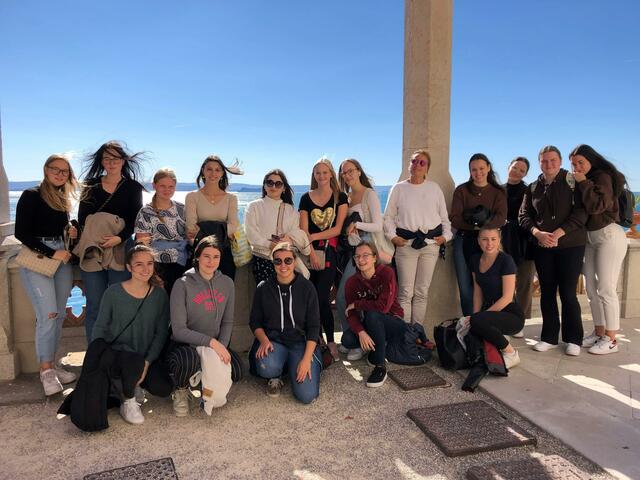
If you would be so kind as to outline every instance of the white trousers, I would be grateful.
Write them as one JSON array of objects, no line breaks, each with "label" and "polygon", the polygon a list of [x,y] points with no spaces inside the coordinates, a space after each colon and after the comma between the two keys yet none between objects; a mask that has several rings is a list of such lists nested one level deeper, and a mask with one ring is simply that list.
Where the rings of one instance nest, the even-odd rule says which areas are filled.
[{"label": "white trousers", "polygon": [[211,416],[213,408],[218,408],[224,406],[227,401],[227,395],[232,385],[231,374],[231,364],[224,364],[217,354],[211,347],[199,346],[196,349],[201,358],[202,382],[202,398],[204,401],[204,409],[207,414]]},{"label": "white trousers", "polygon": [[439,253],[439,246],[435,244],[429,244],[418,250],[412,248],[409,242],[405,247],[396,247],[395,254],[396,263],[398,274],[398,302],[403,309],[405,322],[414,322],[423,324],[426,316],[428,292]]},{"label": "white trousers", "polygon": [[597,326],[603,326],[608,330],[614,331],[619,330],[620,322],[620,307],[617,292],[618,279],[628,246],[628,240],[625,235],[623,228],[613,223],[603,228],[595,231],[587,232],[587,241],[583,269],[585,277],[585,285],[594,323]]}]

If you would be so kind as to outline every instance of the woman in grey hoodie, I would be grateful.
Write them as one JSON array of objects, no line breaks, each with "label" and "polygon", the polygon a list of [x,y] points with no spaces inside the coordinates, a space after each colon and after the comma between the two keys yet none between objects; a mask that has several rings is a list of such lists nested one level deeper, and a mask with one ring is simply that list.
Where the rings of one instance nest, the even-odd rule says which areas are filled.
[{"label": "woman in grey hoodie", "polygon": [[[231,384],[231,357],[227,348],[231,337],[234,312],[234,282],[218,270],[222,253],[214,235],[203,238],[197,245],[194,254],[194,267],[186,272],[183,277],[176,281],[172,290],[170,303],[171,313],[172,338],[177,344],[168,355],[167,361],[176,389],[173,395],[173,404],[175,416],[185,416],[189,414],[188,387],[190,377],[207,367],[216,372],[213,380],[216,387],[212,389],[219,395],[222,388],[225,399]],[[207,358],[216,365],[201,366],[201,358]],[[217,355],[203,355],[206,349],[212,349]],[[206,399],[207,392],[203,390],[203,395]]]}]

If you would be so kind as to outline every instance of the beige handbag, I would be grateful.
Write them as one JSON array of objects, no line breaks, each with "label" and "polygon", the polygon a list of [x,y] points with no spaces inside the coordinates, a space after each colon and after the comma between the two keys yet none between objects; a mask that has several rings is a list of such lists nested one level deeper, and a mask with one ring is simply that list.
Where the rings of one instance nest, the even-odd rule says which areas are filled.
[{"label": "beige handbag", "polygon": [[23,245],[19,253],[15,258],[16,263],[22,267],[32,271],[49,277],[53,277],[60,265],[61,261],[47,257],[45,254],[38,253]]}]

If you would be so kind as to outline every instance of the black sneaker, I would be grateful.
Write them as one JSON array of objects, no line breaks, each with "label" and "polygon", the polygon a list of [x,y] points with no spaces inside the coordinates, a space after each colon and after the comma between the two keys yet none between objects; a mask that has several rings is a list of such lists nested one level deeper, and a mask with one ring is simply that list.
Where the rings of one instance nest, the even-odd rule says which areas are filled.
[{"label": "black sneaker", "polygon": [[385,366],[375,366],[366,383],[366,386],[373,388],[379,387],[383,385],[387,377],[387,372]]}]

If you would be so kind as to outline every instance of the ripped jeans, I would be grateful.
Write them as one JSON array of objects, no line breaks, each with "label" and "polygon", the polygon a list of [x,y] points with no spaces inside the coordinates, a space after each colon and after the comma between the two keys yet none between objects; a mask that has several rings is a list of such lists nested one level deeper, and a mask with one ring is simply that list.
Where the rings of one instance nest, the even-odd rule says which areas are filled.
[{"label": "ripped jeans", "polygon": [[[36,315],[35,342],[36,353],[39,363],[53,362],[62,330],[62,326],[66,316],[66,304],[73,285],[73,273],[71,264],[61,263],[53,278],[48,277],[24,268],[19,269],[23,285],[30,299]],[[43,241],[44,244],[56,250],[65,249],[62,240],[55,241]]]}]

